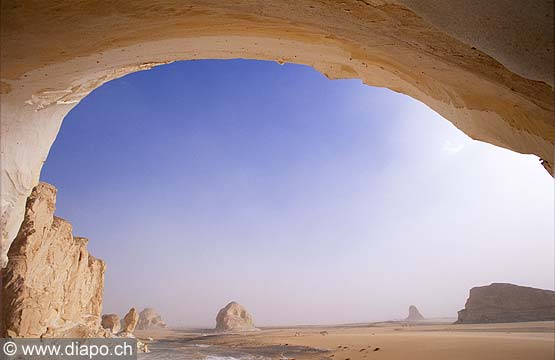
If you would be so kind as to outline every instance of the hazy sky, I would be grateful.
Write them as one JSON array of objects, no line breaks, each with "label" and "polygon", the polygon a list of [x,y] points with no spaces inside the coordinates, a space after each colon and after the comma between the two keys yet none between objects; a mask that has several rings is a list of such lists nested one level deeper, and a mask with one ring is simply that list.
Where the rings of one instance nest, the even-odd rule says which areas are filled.
[{"label": "hazy sky", "polygon": [[425,317],[453,316],[463,307],[470,288],[498,281],[554,289],[554,183],[535,156],[518,154],[470,139],[443,118],[417,101],[389,90],[364,86],[357,80],[329,80],[309,67],[251,60],[178,62],[114,80],[93,92],[68,114],[43,170],[41,179],[58,187],[57,215],[72,221],[75,235],[88,237],[90,252],[108,263],[103,311],[123,314],[131,307],[155,306],[170,324],[185,326],[213,326],[217,310],[233,299],[245,305],[259,325],[276,325],[361,322],[406,317],[409,304],[417,305]]}]

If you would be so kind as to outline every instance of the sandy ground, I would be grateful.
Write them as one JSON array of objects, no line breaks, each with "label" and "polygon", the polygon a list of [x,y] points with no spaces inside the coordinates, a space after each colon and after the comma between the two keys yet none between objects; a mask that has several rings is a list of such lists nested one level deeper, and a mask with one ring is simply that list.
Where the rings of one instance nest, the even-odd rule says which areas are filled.
[{"label": "sandy ground", "polygon": [[[545,359],[555,359],[555,322],[530,322],[528,323],[468,325],[435,324],[411,325],[397,323],[376,324],[364,326],[326,327],[309,327],[278,329],[265,329],[254,333],[223,335],[213,335],[171,330],[153,333],[141,332],[138,336],[151,336],[158,340],[168,340],[192,344],[206,348],[229,349],[231,353],[222,354],[220,358],[247,358],[244,354],[269,359],[337,359],[346,360],[369,359],[412,359],[417,360],[442,359],[505,360],[520,359],[524,360]],[[152,358],[180,358],[177,353],[173,356],[156,356],[157,350],[156,341],[151,344]]]}]

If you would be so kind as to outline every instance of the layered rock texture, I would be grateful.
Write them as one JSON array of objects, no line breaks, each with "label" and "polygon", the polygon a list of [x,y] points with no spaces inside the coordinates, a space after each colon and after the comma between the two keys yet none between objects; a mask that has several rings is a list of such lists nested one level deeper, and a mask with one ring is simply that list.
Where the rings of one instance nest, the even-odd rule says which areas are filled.
[{"label": "layered rock texture", "polygon": [[110,333],[114,334],[118,333],[121,327],[120,320],[121,322],[119,315],[115,314],[104,314],[106,315],[102,315],[101,326],[105,329],[109,330],[111,332]]},{"label": "layered rock texture", "polygon": [[139,318],[138,323],[136,329],[139,330],[145,330],[165,328],[166,324],[162,319],[162,318],[154,308],[146,308],[139,313]]},{"label": "layered rock texture", "polygon": [[244,307],[236,302],[231,302],[219,311],[216,318],[216,331],[227,332],[236,332],[257,330],[254,325],[253,317],[248,313]]},{"label": "layered rock texture", "polygon": [[425,319],[419,311],[416,306],[412,305],[410,305],[409,309],[409,313],[406,319],[404,320],[409,321],[420,321],[425,320]]},{"label": "layered rock texture", "polygon": [[313,67],[331,79],[356,78],[369,85],[386,87],[418,99],[442,115],[470,137],[523,153],[538,155],[546,169],[553,172],[555,132],[553,117],[553,1],[481,0],[282,0],[278,1],[252,0],[223,1],[219,0],[140,0],[121,2],[115,7],[92,1],[27,1],[5,0],[1,2],[0,20],[2,45],[0,90],[2,178],[1,188],[1,265],[5,266],[7,251],[23,219],[25,200],[39,180],[40,171],[65,115],[84,97],[103,83],[130,73],[177,60],[246,58],[303,64]]},{"label": "layered rock texture", "polygon": [[521,286],[505,283],[494,283],[490,285],[472,288],[464,309],[459,311],[457,323],[481,323],[555,320],[555,292],[550,290],[545,290]]},{"label": "layered rock texture", "polygon": [[105,266],[104,262],[91,256],[87,249],[87,239],[73,236],[71,224],[65,220],[55,216],[56,190],[54,186],[40,182],[33,190],[26,203],[24,221],[9,251],[9,261],[2,273],[2,335],[12,337],[95,337],[104,335],[100,322]]},{"label": "layered rock texture", "polygon": [[139,320],[139,315],[135,308],[131,308],[127,314],[124,317],[121,323],[121,328],[122,332],[127,333],[132,333],[134,332]]}]

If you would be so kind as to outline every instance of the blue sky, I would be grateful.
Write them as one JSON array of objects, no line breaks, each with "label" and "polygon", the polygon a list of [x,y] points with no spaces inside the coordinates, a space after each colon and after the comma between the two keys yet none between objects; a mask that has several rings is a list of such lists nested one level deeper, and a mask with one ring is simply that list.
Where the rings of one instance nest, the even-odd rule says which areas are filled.
[{"label": "blue sky", "polygon": [[427,316],[454,316],[463,305],[470,287],[500,281],[553,289],[553,181],[534,156],[519,154],[471,140],[442,117],[415,100],[388,90],[366,86],[358,80],[329,80],[308,66],[241,60],[179,62],[129,75],[103,85],[78,104],[67,116],[42,172],[41,180],[54,184],[58,190],[57,215],[72,221],[75,235],[89,237],[91,253],[107,261],[104,311],[124,313],[129,307],[156,306],[172,325],[212,326],[217,310],[233,299],[246,305],[260,325],[355,322],[405,317],[408,305],[415,303]]}]

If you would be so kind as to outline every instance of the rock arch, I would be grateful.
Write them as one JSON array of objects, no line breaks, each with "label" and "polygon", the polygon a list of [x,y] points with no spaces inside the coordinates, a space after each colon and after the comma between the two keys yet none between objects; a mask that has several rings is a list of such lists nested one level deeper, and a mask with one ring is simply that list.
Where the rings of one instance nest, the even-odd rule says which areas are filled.
[{"label": "rock arch", "polygon": [[442,115],[471,137],[520,152],[538,155],[547,169],[552,172],[554,160],[553,85],[553,1],[524,2],[514,0],[470,1],[368,0],[287,0],[275,1],[253,0],[219,1],[215,0],[97,1],[70,2],[59,0],[45,2],[2,0],[1,5],[1,62],[2,244],[2,263],[6,262],[6,252],[22,221],[25,199],[38,182],[40,171],[65,115],[91,91],[105,82],[129,73],[176,60],[245,58],[273,60],[311,65],[330,78],[358,78],[368,85],[387,87],[420,100]]}]

